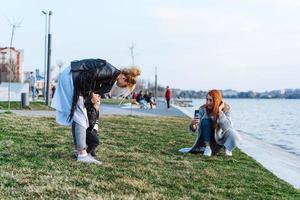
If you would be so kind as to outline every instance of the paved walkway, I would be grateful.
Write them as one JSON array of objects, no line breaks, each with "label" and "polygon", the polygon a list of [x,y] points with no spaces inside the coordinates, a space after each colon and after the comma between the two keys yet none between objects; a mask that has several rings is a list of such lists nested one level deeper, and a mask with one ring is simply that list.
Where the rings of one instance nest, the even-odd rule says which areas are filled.
[{"label": "paved walkway", "polygon": [[114,114],[119,115],[128,115],[147,116],[172,116],[185,117],[186,115],[181,111],[173,107],[167,109],[166,103],[162,102],[159,102],[157,107],[155,108],[157,109],[141,109],[137,106],[131,106],[130,104],[120,105],[122,106],[110,105],[101,105],[100,109],[101,109],[100,113],[102,114],[100,115],[110,115]]},{"label": "paved walkway", "polygon": [[[127,104],[119,106],[120,105],[112,105],[102,104],[100,108],[100,116],[103,115],[126,115],[147,116],[172,116],[185,117],[186,115],[181,111],[173,107],[167,109],[166,103],[162,102],[159,102],[157,108],[155,109],[141,109],[137,106],[132,106]],[[10,110],[14,113],[18,115],[24,116],[43,117],[48,117],[55,116],[55,111],[40,111],[34,110],[36,111],[30,110]],[[0,113],[6,111],[4,110],[0,110]]]},{"label": "paved walkway", "polygon": [[288,152],[277,146],[268,144],[261,141],[247,134],[248,133],[241,132],[242,141],[243,141],[242,145],[239,147],[242,151],[248,155],[253,158],[278,177],[286,181],[291,184],[296,188],[300,189],[300,157],[294,154]]}]

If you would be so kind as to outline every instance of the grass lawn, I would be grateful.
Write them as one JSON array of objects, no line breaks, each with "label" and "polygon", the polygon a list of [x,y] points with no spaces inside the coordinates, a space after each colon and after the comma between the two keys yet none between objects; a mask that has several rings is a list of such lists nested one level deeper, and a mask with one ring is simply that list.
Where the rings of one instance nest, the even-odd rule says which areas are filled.
[{"label": "grass lawn", "polygon": [[178,153],[178,149],[192,145],[194,137],[186,132],[189,118],[180,118],[117,116],[102,117],[100,123],[101,145],[98,149],[98,157],[105,163],[101,166],[84,164],[75,161],[73,150],[70,128],[56,126],[54,118],[38,118],[20,117],[13,114],[0,114],[0,199],[52,199],[56,198],[67,199],[198,199],[300,199],[300,191],[295,189],[269,172],[245,154],[239,151],[234,151],[234,156],[230,158],[221,155],[205,158],[200,155],[185,155]]},{"label": "grass lawn", "polygon": [[[53,109],[52,108],[47,106],[46,104],[45,106],[45,102],[32,102],[34,101],[30,102],[29,107],[28,109],[33,110],[55,110]],[[16,101],[12,101],[10,104],[10,109],[13,110],[20,110],[24,108],[21,108],[21,102]],[[8,109],[8,102],[1,102],[0,100],[0,109],[4,109],[4,110]]]},{"label": "grass lawn", "polygon": [[[121,98],[119,99],[101,99],[101,104],[108,104],[115,105],[119,105],[122,100]],[[122,104],[129,103],[130,103],[130,99],[124,99],[122,103]]]}]

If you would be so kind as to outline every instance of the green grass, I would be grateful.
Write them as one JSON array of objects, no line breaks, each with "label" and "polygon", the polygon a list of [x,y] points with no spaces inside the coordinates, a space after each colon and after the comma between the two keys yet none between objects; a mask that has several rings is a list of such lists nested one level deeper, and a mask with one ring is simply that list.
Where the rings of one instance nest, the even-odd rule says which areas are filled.
[{"label": "green grass", "polygon": [[[35,110],[53,110],[52,108],[46,105],[45,106],[45,102],[30,102],[29,107],[25,109]],[[10,109],[13,110],[20,110],[25,108],[23,108],[21,106],[21,102],[16,101],[12,101],[11,103],[10,101]],[[0,109],[8,109],[8,102],[0,102]]]},{"label": "green grass", "polygon": [[[27,109],[34,110],[53,110],[52,108],[47,106],[44,102],[34,102],[32,101]],[[101,99],[101,103],[104,104],[115,105],[119,105],[122,99]],[[20,110],[25,108],[21,108],[21,102],[13,101],[12,100],[10,107],[11,110]],[[0,109],[8,109],[8,102],[0,102]],[[129,103],[130,103],[130,99],[124,99],[122,103],[122,104]]]},{"label": "green grass", "polygon": [[[122,100],[123,99],[101,99],[101,104],[106,104],[115,105],[119,105]],[[122,104],[129,103],[130,103],[130,99],[124,99],[122,103]]]},{"label": "green grass", "polygon": [[54,118],[38,118],[20,117],[13,114],[0,114],[0,199],[52,199],[56,198],[65,199],[197,199],[300,199],[300,192],[285,182],[277,178],[252,159],[238,150],[234,151],[234,155],[231,159],[222,155],[205,158],[200,155],[184,155],[177,152],[179,148],[191,146],[194,139],[192,135],[187,134],[186,127],[190,119],[180,118],[117,116],[101,117],[100,124],[101,145],[98,149],[98,157],[105,163],[101,166],[84,164],[75,161],[70,129],[56,125]]}]

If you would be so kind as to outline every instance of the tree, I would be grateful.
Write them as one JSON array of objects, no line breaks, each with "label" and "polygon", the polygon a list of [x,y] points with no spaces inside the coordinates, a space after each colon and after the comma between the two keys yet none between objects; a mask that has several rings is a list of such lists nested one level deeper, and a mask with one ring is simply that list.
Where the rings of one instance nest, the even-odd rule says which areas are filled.
[{"label": "tree", "polygon": [[[12,69],[14,65],[15,68],[15,64],[13,64],[11,55],[12,45],[14,34],[16,28],[20,27],[21,22],[17,23],[10,23],[12,26],[12,33],[10,43],[9,58],[9,60],[10,72],[14,72],[12,73],[15,74],[15,73]],[[11,86],[10,88],[11,82],[11,74],[9,76],[8,96],[8,111],[10,111],[10,94]],[[12,76],[16,76],[14,75],[12,75]]]}]

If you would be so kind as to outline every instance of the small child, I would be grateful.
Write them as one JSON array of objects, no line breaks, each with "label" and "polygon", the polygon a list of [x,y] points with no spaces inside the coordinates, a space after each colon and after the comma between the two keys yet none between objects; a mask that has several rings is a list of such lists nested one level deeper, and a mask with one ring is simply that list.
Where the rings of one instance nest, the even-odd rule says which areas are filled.
[{"label": "small child", "polygon": [[87,153],[90,153],[94,158],[96,155],[96,147],[100,144],[98,134],[98,127],[99,115],[100,97],[99,95],[92,92],[85,100],[85,106],[87,110],[87,114],[89,123],[89,126],[86,131],[86,139],[87,149]]}]

